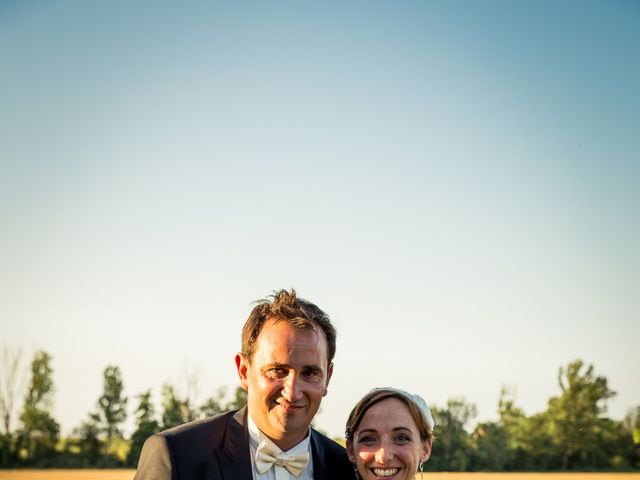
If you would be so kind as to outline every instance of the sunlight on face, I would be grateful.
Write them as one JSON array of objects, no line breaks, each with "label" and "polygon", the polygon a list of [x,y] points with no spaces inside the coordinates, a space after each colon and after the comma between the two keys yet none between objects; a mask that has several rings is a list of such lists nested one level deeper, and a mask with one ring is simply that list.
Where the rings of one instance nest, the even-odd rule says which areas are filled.
[{"label": "sunlight on face", "polygon": [[355,463],[359,474],[363,480],[378,480],[382,478],[389,480],[409,480],[413,478],[421,461],[426,461],[430,455],[431,447],[430,443],[422,441],[416,424],[409,410],[403,402],[395,398],[388,398],[375,404],[368,409],[354,433],[352,442],[348,442],[347,446],[350,459]]},{"label": "sunlight on face", "polygon": [[248,392],[248,410],[259,429],[285,451],[304,438],[325,394],[332,371],[332,366],[327,364],[327,341],[322,333],[311,329],[296,329],[284,321],[278,322],[269,319],[263,327],[256,342],[256,349],[251,362],[242,355],[237,356],[236,361],[242,385]]}]

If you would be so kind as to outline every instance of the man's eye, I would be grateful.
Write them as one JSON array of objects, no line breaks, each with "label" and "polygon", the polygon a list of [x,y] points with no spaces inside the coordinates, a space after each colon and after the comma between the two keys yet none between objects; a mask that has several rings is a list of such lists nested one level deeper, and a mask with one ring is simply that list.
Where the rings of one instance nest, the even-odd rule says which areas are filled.
[{"label": "man's eye", "polygon": [[267,375],[272,378],[282,378],[286,377],[288,373],[286,369],[282,368],[273,368],[267,371]]}]

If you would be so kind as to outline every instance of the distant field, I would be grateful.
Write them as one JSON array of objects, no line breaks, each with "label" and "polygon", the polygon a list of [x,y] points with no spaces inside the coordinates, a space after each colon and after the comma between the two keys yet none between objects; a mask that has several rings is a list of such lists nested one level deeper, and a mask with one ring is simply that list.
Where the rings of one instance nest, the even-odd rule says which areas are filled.
[{"label": "distant field", "polygon": [[527,480],[640,480],[640,473],[475,473],[457,472],[453,473],[443,472],[432,472],[428,473],[424,473],[422,477],[416,475],[416,480],[423,479],[425,480],[437,478],[439,480],[461,480],[465,478],[471,477],[475,480],[514,480],[523,478]]},{"label": "distant field", "polygon": [[86,470],[78,469],[76,470],[0,470],[0,480],[132,480],[135,472],[134,470]]},{"label": "distant field", "polygon": [[[527,480],[640,480],[640,473],[625,474],[609,473],[569,473],[563,474],[553,473],[447,473],[424,473],[422,477],[425,480],[437,478],[439,480],[460,480],[471,477],[475,480],[513,480],[525,478]],[[133,480],[134,470],[0,470],[0,480]],[[419,474],[416,479],[420,479]]]}]

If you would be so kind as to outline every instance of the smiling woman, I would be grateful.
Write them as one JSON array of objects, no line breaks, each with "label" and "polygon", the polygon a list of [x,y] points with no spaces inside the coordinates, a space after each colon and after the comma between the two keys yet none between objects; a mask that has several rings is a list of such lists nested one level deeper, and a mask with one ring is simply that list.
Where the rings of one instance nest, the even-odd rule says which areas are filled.
[{"label": "smiling woman", "polygon": [[347,449],[349,457],[354,466],[357,479],[368,480],[380,479],[393,480],[411,480],[429,458],[433,441],[433,432],[434,422],[429,409],[421,397],[401,390],[390,388],[377,388],[365,395],[352,410],[346,425]]}]

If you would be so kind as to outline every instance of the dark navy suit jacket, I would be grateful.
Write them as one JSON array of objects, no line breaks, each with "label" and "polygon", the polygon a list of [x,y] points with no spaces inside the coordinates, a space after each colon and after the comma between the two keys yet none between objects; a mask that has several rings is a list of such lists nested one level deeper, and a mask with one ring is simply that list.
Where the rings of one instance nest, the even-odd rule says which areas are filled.
[{"label": "dark navy suit jacket", "polygon": [[[214,417],[185,424],[151,436],[144,444],[134,480],[253,480],[247,427],[246,422],[247,415],[246,407],[236,411],[224,413]],[[313,462],[314,480],[351,480],[353,476],[353,467],[347,457],[345,448],[311,428],[311,446]]]}]

